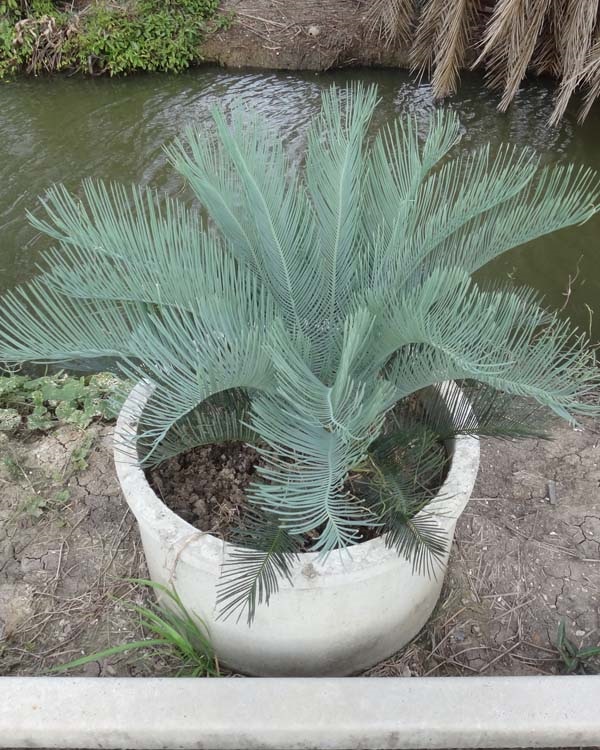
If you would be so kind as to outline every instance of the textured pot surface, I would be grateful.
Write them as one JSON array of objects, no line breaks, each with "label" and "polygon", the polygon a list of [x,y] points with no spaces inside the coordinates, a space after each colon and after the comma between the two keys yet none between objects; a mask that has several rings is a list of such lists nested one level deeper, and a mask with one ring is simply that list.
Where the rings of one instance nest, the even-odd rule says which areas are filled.
[{"label": "textured pot surface", "polygon": [[[150,574],[153,580],[175,588],[186,607],[206,623],[219,659],[231,668],[247,674],[270,676],[343,676],[365,669],[397,651],[416,635],[426,622],[439,597],[447,560],[434,578],[414,573],[411,564],[386,547],[383,538],[373,539],[321,560],[317,553],[302,553],[292,572],[292,582],[282,581],[269,606],[259,606],[251,628],[243,619],[218,620],[216,616],[217,583],[228,546],[225,542],[192,526],[168,508],[152,490],[133,451],[122,447],[130,442],[151,389],[150,385],[141,382],[133,389],[120,414],[115,435],[115,463],[123,493],[138,522]],[[457,520],[471,495],[479,464],[479,444],[477,438],[460,436],[449,447],[452,458],[449,473],[436,501],[437,521],[446,535],[449,550]]]}]

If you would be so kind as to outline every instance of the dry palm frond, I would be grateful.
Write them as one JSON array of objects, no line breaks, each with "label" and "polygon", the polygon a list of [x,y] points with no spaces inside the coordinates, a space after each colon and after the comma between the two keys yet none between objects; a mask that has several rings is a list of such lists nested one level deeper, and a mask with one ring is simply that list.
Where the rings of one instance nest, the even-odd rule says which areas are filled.
[{"label": "dry palm frond", "polygon": [[[465,65],[468,52],[472,49],[480,28],[485,28],[479,46],[479,55],[472,67],[485,63],[487,86],[503,91],[498,109],[505,111],[513,100],[528,70],[562,78],[550,124],[556,124],[562,117],[573,92],[584,83],[589,87],[582,116],[586,115],[598,94],[599,50],[592,48],[594,36],[600,24],[600,0],[497,0],[493,3],[485,3],[481,0],[424,0],[421,4],[421,11],[410,56],[411,70],[421,75],[431,75],[434,96],[442,97],[456,90],[460,68]],[[375,6],[380,14],[386,0],[376,0]],[[400,0],[387,0],[391,13]]]},{"label": "dry palm frond", "polygon": [[553,125],[558,123],[562,117],[573,93],[581,81],[592,43],[594,30],[596,26],[599,6],[599,0],[569,0],[560,27],[557,48],[560,54],[562,79],[556,100],[555,108],[548,122]]},{"label": "dry palm frond", "polygon": [[447,20],[447,5],[445,0],[428,0],[421,11],[414,41],[410,54],[410,62],[411,72],[417,72],[419,76],[429,75],[433,67],[439,36]]},{"label": "dry palm frond", "polygon": [[566,6],[569,0],[554,0],[542,28],[537,44],[532,57],[531,68],[537,75],[547,74],[556,77],[560,77],[561,73],[560,48],[561,28]]},{"label": "dry palm frond", "polygon": [[588,61],[583,71],[582,79],[582,83],[589,87],[584,99],[584,105],[580,111],[579,122],[582,122],[587,116],[594,102],[600,95],[600,34],[598,34],[589,55]]},{"label": "dry palm frond", "polygon": [[557,77],[560,73],[557,57],[556,47],[551,30],[547,28],[542,30],[531,60],[530,68],[538,75],[548,74]]},{"label": "dry palm frond", "polygon": [[451,0],[448,10],[448,22],[444,25],[438,38],[435,60],[435,67],[432,79],[433,92],[436,97],[443,97],[456,91],[460,69],[464,64],[467,51],[471,43],[477,23],[478,13],[480,6],[479,0]]},{"label": "dry palm frond", "polygon": [[487,68],[487,76],[489,85],[494,88],[502,88],[504,92],[498,109],[505,112],[514,97],[531,61],[548,11],[552,4],[552,0],[499,0],[486,30],[483,42],[483,49],[475,65],[485,60]]},{"label": "dry palm frond", "polygon": [[[504,85],[506,77],[506,57],[508,50],[508,42],[515,17],[514,7],[520,0],[498,0],[481,41],[482,51],[471,67],[475,68],[486,60],[488,67],[488,83],[493,88],[500,88]],[[492,60],[486,59],[492,54]]]},{"label": "dry palm frond", "polygon": [[410,41],[410,34],[415,12],[414,0],[373,0],[366,14],[366,18],[372,33],[376,33],[385,45],[389,46],[399,41],[407,45]]},{"label": "dry palm frond", "polygon": [[547,12],[551,4],[551,0],[538,0],[527,5],[525,11],[520,18],[521,24],[517,23],[511,35],[511,43],[506,82],[502,98],[499,107],[500,111],[505,111],[518,91],[519,85],[524,78],[535,48]]}]

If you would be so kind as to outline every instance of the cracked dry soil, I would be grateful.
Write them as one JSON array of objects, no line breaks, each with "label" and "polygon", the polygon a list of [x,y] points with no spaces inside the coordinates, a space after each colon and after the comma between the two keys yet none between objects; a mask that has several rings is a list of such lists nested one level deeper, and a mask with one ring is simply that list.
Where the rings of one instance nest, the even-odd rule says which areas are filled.
[{"label": "cracked dry soil", "polygon": [[[600,424],[587,420],[584,431],[556,424],[552,440],[499,441],[483,439],[481,469],[474,495],[459,522],[443,594],[428,626],[403,651],[368,671],[369,676],[389,676],[558,673],[561,667],[554,644],[559,620],[565,618],[568,636],[579,646],[600,645]],[[46,435],[0,436],[0,675],[44,674],[53,666],[142,636],[140,627],[123,602],[143,603],[149,593],[122,580],[127,577],[145,577],[146,571],[135,523],[122,498],[112,463],[110,426],[95,424],[84,433],[64,426]],[[77,671],[94,676],[171,674],[172,665],[165,659],[133,652],[95,661]]]}]

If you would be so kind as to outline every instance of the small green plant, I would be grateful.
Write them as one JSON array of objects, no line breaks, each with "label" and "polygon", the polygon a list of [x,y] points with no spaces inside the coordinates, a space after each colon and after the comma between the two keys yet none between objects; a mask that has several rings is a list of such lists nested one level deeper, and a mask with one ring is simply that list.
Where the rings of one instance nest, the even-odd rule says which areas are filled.
[{"label": "small green plant", "polygon": [[22,469],[20,465],[13,456],[9,454],[5,454],[2,458],[2,463],[9,477],[13,480],[18,480],[23,478],[23,474]]},{"label": "small green plant", "polygon": [[49,504],[47,498],[40,494],[35,493],[28,496],[22,503],[19,508],[20,513],[35,519],[41,518],[44,513],[47,509]]},{"label": "small green plant", "polygon": [[17,455],[13,453],[10,447],[6,446],[2,461],[5,471],[13,482],[22,484],[26,487],[27,493],[14,514],[13,518],[22,515],[36,519],[40,518],[52,502],[47,493],[49,483],[48,478],[42,473],[35,471],[23,464]]},{"label": "small green plant", "polygon": [[558,626],[556,642],[556,646],[563,664],[563,672],[567,674],[576,673],[584,674],[591,673],[597,673],[598,669],[594,667],[592,663],[596,658],[600,659],[600,646],[594,647],[579,648],[567,637],[565,621],[563,619]]},{"label": "small green plant", "polygon": [[147,608],[130,602],[124,603],[132,612],[139,615],[143,629],[150,638],[119,645],[72,661],[68,663],[54,667],[52,671],[64,671],[84,665],[90,662],[131,651],[155,651],[172,658],[178,665],[175,671],[175,676],[192,677],[208,677],[219,676],[219,666],[211,644],[208,632],[202,623],[189,614],[175,591],[155,582],[144,579],[125,579],[132,583],[152,588],[164,597],[164,604],[150,604]]},{"label": "small green plant", "polygon": [[58,11],[57,9],[58,3],[53,0],[26,0],[26,4],[28,7],[28,14],[33,16],[56,15]]},{"label": "small green plant", "polygon": [[21,10],[21,4],[20,0],[0,0],[0,15],[10,16],[12,17],[17,15]]},{"label": "small green plant", "polygon": [[70,498],[70,489],[65,488],[57,491],[53,496],[53,502],[57,505],[63,505],[67,503]]},{"label": "small green plant", "polygon": [[15,45],[16,34],[15,25],[16,21],[8,15],[0,15],[0,79],[13,74],[25,66],[33,48],[28,39],[24,39],[23,45]]},{"label": "small green plant", "polygon": [[[8,444],[3,447],[2,465],[6,473],[12,482],[22,485],[26,491],[25,496],[11,517],[11,522],[22,515],[36,519],[40,518],[47,510],[59,508],[67,503],[70,498],[70,490],[64,486],[71,476],[82,467],[71,462],[64,472],[54,472],[50,475],[39,467],[28,465]],[[84,446],[89,438],[85,437],[83,442]]]},{"label": "small green plant", "polygon": [[83,471],[88,468],[88,459],[93,443],[93,437],[90,435],[86,435],[83,440],[73,451],[70,458],[70,462],[71,470],[77,472]]},{"label": "small green plant", "polygon": [[111,420],[115,417],[120,407],[120,399],[119,394],[123,387],[123,381],[109,373],[101,373],[90,376],[73,377],[63,372],[36,378],[14,374],[0,378],[0,431],[9,431],[20,427],[27,430],[48,430],[61,424],[69,424],[85,429],[95,419]]},{"label": "small green plant", "polygon": [[[239,105],[230,112],[214,111],[214,127],[192,132],[167,150],[172,163],[187,181],[212,221],[207,225],[198,210],[171,199],[161,203],[152,191],[85,182],[82,201],[57,185],[43,198],[48,217],[30,216],[33,225],[57,241],[34,281],[5,295],[0,306],[0,361],[66,362],[76,358],[114,357],[126,378],[153,383],[133,447],[146,467],[203,444],[243,441],[256,447],[263,461],[246,493],[250,509],[222,570],[219,597],[221,613],[254,616],[256,606],[276,592],[281,579],[288,577],[300,548],[325,556],[378,534],[423,575],[445,561],[448,542],[436,519],[435,497],[447,458],[442,444],[458,434],[537,435],[530,402],[575,424],[579,415],[600,413],[597,401],[600,374],[590,342],[530,289],[506,283],[481,284],[472,277],[482,266],[509,249],[566,226],[584,222],[598,211],[599,181],[594,171],[562,165],[543,166],[533,153],[506,146],[493,155],[488,147],[450,157],[462,127],[456,115],[437,110],[425,124],[408,115],[376,135],[370,130],[378,95],[373,87],[326,92],[321,111],[307,129],[307,155],[301,170],[292,163],[271,124]],[[472,406],[446,382],[455,380],[467,388]]]}]

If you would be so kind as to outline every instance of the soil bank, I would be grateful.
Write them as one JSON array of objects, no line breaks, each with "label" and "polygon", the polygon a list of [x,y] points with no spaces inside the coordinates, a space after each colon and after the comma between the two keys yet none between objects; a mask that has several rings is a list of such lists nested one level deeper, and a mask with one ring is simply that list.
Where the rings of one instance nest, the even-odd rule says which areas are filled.
[{"label": "soil bank", "polygon": [[325,70],[336,67],[363,66],[408,67],[408,48],[401,43],[385,44],[367,14],[369,4],[360,0],[265,0],[223,0],[220,11],[233,14],[233,22],[229,27],[208,36],[203,42],[202,56],[205,61],[229,67],[249,67],[294,70]]}]

